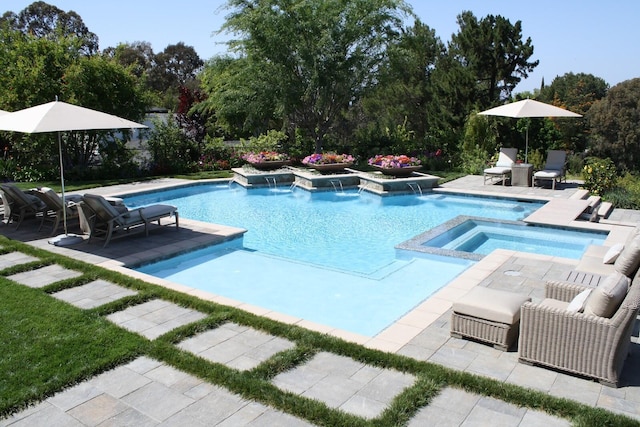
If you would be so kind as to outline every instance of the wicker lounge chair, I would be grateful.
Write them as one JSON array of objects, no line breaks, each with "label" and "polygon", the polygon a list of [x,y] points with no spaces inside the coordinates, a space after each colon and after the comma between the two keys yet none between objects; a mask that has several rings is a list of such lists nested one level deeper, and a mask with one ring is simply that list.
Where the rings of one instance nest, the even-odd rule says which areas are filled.
[{"label": "wicker lounge chair", "polygon": [[547,154],[547,159],[543,169],[534,173],[533,177],[532,186],[535,185],[535,181],[546,180],[552,181],[552,189],[555,190],[556,182],[562,182],[562,180],[566,180],[565,168],[566,158],[566,152],[563,150],[550,150]]},{"label": "wicker lounge chair", "polygon": [[0,190],[3,192],[6,203],[5,209],[8,209],[9,214],[5,214],[8,222],[16,222],[16,230],[19,228],[23,220],[28,217],[37,217],[45,214],[47,210],[47,206],[37,197],[24,192],[14,185],[6,183],[1,185],[0,186]]},{"label": "wicker lounge chair", "polygon": [[108,245],[112,238],[130,235],[130,231],[144,231],[148,237],[149,224],[157,221],[158,225],[161,225],[160,219],[174,217],[176,222],[165,225],[176,224],[176,231],[179,227],[178,212],[175,206],[160,204],[152,205],[130,210],[123,206],[116,207],[110,204],[104,197],[97,195],[85,194],[82,198],[82,203],[80,206],[88,222],[90,231],[89,242],[95,238],[101,238],[105,239],[104,248]]},{"label": "wicker lounge chair", "polygon": [[[519,360],[524,363],[541,365],[596,379],[602,384],[617,387],[626,357],[628,356],[632,333],[637,320],[640,303],[640,280],[637,274],[619,306],[610,317],[603,317],[590,313],[585,306],[585,312],[574,312],[567,310],[570,301],[587,288],[573,283],[555,282],[548,282],[546,286],[546,300],[539,304],[524,303],[521,310],[521,316],[519,346]],[[617,278],[628,281],[624,275],[615,272]]]},{"label": "wicker lounge chair", "polygon": [[488,168],[484,170],[484,184],[488,181],[493,182],[495,178],[502,180],[502,185],[506,185],[506,181],[511,175],[512,167],[516,162],[517,152],[517,148],[501,148],[498,159],[494,167]]}]

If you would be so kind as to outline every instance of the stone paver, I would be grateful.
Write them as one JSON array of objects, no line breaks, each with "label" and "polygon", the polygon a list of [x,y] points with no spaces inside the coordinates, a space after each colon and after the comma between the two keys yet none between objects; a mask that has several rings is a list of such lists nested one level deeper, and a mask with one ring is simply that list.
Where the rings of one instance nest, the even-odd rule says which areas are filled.
[{"label": "stone paver", "polygon": [[181,307],[175,304],[161,300],[153,300],[141,304],[130,307],[124,310],[110,314],[107,318],[115,324],[133,332],[139,333],[149,339],[154,339],[178,327],[203,319],[206,315],[197,311]]},{"label": "stone paver", "polygon": [[12,275],[6,277],[9,279],[33,288],[40,288],[52,284],[56,282],[81,276],[83,274],[76,271],[70,270],[56,264]]},{"label": "stone paver", "polygon": [[147,357],[141,357],[128,364],[97,376],[90,380],[61,392],[39,404],[6,419],[0,420],[0,426],[23,427],[80,426],[234,426],[243,425],[266,426],[312,426],[305,421],[259,403],[246,400],[223,388],[211,384]]},{"label": "stone paver", "polygon": [[436,396],[430,404],[419,411],[409,422],[408,427],[416,427],[428,425],[449,426],[503,426],[507,427],[528,426],[562,427],[572,425],[568,420],[554,417],[542,412],[530,410],[506,403],[496,399],[485,397],[454,388],[447,387],[442,390],[440,394]]},{"label": "stone paver", "polygon": [[376,418],[389,405],[393,398],[415,383],[415,376],[391,370],[369,366],[346,357],[324,352],[320,352],[309,361],[289,371],[277,375],[273,380],[274,385],[284,390],[299,394],[303,396],[321,401],[331,407],[340,409],[346,412],[366,418]]},{"label": "stone paver", "polygon": [[37,261],[38,258],[19,252],[12,252],[0,255],[0,270],[3,270],[7,268],[12,267],[15,265],[24,264],[30,262]]},{"label": "stone paver", "polygon": [[178,344],[179,348],[193,353],[215,363],[222,363],[229,367],[240,370],[249,370],[254,368],[277,353],[296,347],[294,343],[282,338],[273,336],[255,329],[233,323],[226,323],[214,329],[202,333],[187,339]]},{"label": "stone paver", "polygon": [[103,280],[96,280],[84,285],[71,288],[52,294],[52,296],[59,299],[70,303],[80,308],[87,309],[91,309],[122,298],[126,296],[136,295],[137,292],[114,284]]}]

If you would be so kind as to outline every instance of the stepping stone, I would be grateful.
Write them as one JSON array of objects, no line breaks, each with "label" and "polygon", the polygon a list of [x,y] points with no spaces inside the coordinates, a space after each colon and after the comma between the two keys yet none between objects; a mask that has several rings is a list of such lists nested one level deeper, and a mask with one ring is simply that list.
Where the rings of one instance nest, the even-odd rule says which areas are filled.
[{"label": "stepping stone", "polygon": [[52,296],[59,299],[67,302],[77,307],[84,309],[90,309],[122,298],[126,296],[136,295],[138,292],[114,284],[103,280],[97,280],[86,284],[68,289],[52,294]]},{"label": "stepping stone", "polygon": [[190,309],[184,308],[172,303],[161,300],[153,300],[145,303],[130,307],[122,311],[113,313],[106,318],[119,326],[126,329],[140,334],[152,340],[176,328],[205,318],[206,314]]},{"label": "stepping stone", "polygon": [[123,425],[146,427],[160,424],[170,426],[250,425],[263,426],[313,426],[310,423],[257,402],[244,399],[222,387],[214,385],[162,363],[146,357],[141,357],[131,362],[101,374],[89,380],[60,392],[40,403],[0,421],[0,425],[17,425],[40,426],[62,425],[66,426]]},{"label": "stepping stone", "polygon": [[12,267],[16,265],[23,264],[30,262],[37,261],[38,258],[19,252],[12,252],[0,255],[0,270],[3,270],[7,268]]},{"label": "stepping stone", "polygon": [[347,357],[341,356],[326,352],[321,352],[305,363],[289,371],[277,375],[272,381],[278,388],[310,398],[321,401],[330,407],[342,410],[351,414],[369,419],[379,416],[397,395],[415,383],[416,378],[412,375],[389,369],[384,369],[363,364]]},{"label": "stepping stone", "polygon": [[56,264],[12,275],[6,277],[9,279],[33,288],[41,288],[47,286],[56,282],[81,276],[83,273],[67,269]]},{"label": "stepping stone", "polygon": [[176,345],[182,349],[216,363],[220,363],[232,368],[240,370],[249,370],[254,368],[277,353],[295,347],[294,343],[285,339],[273,336],[255,329],[233,323],[226,323],[214,329],[202,333],[187,339]]}]

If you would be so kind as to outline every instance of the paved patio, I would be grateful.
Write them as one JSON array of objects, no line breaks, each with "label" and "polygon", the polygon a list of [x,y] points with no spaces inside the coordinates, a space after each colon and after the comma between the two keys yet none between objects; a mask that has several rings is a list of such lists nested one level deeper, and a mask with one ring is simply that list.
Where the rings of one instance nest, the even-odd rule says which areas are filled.
[{"label": "paved patio", "polygon": [[[516,290],[541,300],[544,280],[562,278],[576,263],[570,260],[521,254],[507,251],[496,251],[374,339],[339,331],[329,331],[334,335],[373,347],[543,391],[640,419],[640,355],[637,325],[634,332],[630,358],[626,361],[621,388],[612,389],[591,381],[540,368],[518,364],[516,352],[501,352],[483,344],[449,337],[450,304],[474,286]],[[220,387],[202,381],[149,358],[143,357],[62,392],[31,408],[8,419],[0,420],[1,425],[310,425],[304,421],[258,403],[247,401]],[[340,356],[322,353],[300,367],[275,377],[274,382],[278,387],[322,400],[327,404],[366,418],[375,417],[392,398],[413,382],[410,376],[367,366]],[[95,243],[64,248],[48,245],[46,237],[24,225],[18,233],[9,225],[0,225],[0,233],[36,246],[119,271],[136,275],[122,266],[221,241],[242,231],[181,219],[182,230],[160,228],[152,230],[149,238],[135,237],[115,241],[105,249]],[[416,414],[409,425],[569,425],[566,420],[451,388],[445,388],[435,400]],[[178,344],[182,348],[239,369],[247,369],[290,346],[286,340],[232,324],[225,325]],[[132,308],[112,314],[114,322],[143,334],[151,329],[150,340],[174,327],[200,319],[198,312],[189,312],[164,301],[156,301],[145,307]],[[441,190],[481,194],[501,194],[545,200],[557,198],[568,199],[579,189],[576,183],[562,184],[555,190],[482,184],[482,177],[466,177],[444,185]],[[53,295],[84,309],[111,301],[108,294],[126,296],[122,288],[107,282],[87,285]],[[48,266],[36,273],[15,275],[12,279],[29,286],[39,287],[71,277],[75,274],[58,266]],[[116,195],[183,183],[177,179],[97,189],[103,195]],[[207,299],[230,304],[277,319],[328,332],[320,325],[309,325],[302,319],[293,319],[213,295],[200,295]],[[614,210],[608,221],[630,223],[640,221],[640,212]],[[0,256],[0,268],[32,261],[32,257],[13,253]],[[199,295],[191,289],[156,279],[157,284]]]}]

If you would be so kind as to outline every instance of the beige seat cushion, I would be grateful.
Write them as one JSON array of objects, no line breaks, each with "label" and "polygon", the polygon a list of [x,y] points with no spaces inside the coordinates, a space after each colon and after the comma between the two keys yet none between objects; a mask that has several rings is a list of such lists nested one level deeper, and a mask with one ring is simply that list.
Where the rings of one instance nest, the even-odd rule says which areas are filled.
[{"label": "beige seat cushion", "polygon": [[614,262],[615,270],[628,277],[632,277],[638,269],[640,262],[640,235],[636,235],[629,244],[627,244]]},{"label": "beige seat cushion", "polygon": [[609,318],[615,313],[625,297],[630,285],[630,279],[621,273],[617,272],[608,276],[600,283],[596,289],[591,292],[585,304],[584,313],[588,315],[592,315]]},{"label": "beige seat cushion", "polygon": [[540,302],[540,305],[543,306],[552,308],[563,311],[568,309],[570,303],[568,302],[563,301],[549,298],[545,298],[544,300]]},{"label": "beige seat cushion", "polygon": [[462,298],[453,304],[453,311],[460,314],[464,314],[475,317],[496,322],[512,325],[519,321],[520,317],[520,309],[523,303],[531,300],[531,298],[525,295],[482,287],[475,287]]}]

